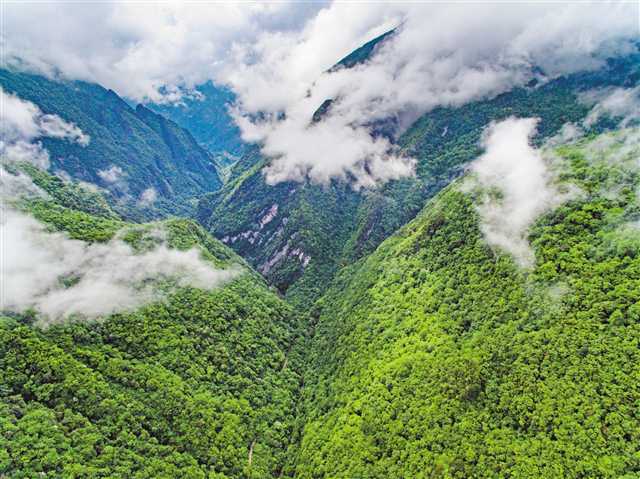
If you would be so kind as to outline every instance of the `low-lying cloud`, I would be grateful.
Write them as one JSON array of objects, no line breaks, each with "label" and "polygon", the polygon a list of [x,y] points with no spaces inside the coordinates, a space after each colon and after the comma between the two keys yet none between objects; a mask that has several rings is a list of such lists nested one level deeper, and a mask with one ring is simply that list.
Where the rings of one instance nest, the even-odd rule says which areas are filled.
[{"label": "low-lying cloud", "polygon": [[[167,4],[154,8],[118,3],[63,8],[7,6],[5,45],[8,62],[69,77],[97,81],[137,100],[178,101],[190,88],[209,79],[229,86],[236,94],[235,116],[247,141],[259,142],[272,164],[264,171],[269,182],[309,179],[319,182],[345,177],[360,187],[412,174],[412,160],[401,156],[388,139],[370,133],[383,121],[396,136],[422,113],[439,106],[455,106],[504,92],[533,78],[544,79],[604,65],[605,58],[637,50],[639,5],[633,2],[417,4],[336,2],[332,3],[224,4],[188,6]],[[397,29],[369,61],[349,69],[330,69],[337,60],[365,42],[393,28]],[[328,99],[334,100],[321,122],[312,122],[313,113]]]},{"label": "low-lying cloud", "polygon": [[481,221],[481,229],[490,245],[504,250],[511,254],[521,266],[533,265],[534,255],[527,238],[529,228],[539,216],[567,199],[567,195],[559,192],[554,185],[554,177],[541,152],[531,146],[530,141],[536,130],[538,119],[532,118],[510,118],[503,121],[491,124],[485,132],[482,143],[486,151],[470,165],[477,181],[482,188],[482,200],[477,206]]},{"label": "low-lying cloud", "polygon": [[[418,5],[375,5],[368,9],[369,15],[354,21],[353,5],[334,4],[311,21],[295,39],[282,39],[269,33],[245,51],[226,79],[239,96],[239,105],[246,114],[239,123],[247,140],[259,140],[263,145],[263,153],[273,159],[265,172],[271,182],[309,178],[317,181],[354,175],[356,184],[369,184],[412,173],[411,161],[398,155],[386,141],[371,135],[372,123],[392,120],[398,133],[423,113],[438,106],[456,106],[505,91],[541,75],[547,78],[602,66],[606,57],[634,50],[631,40],[637,38],[637,6],[618,4],[589,4],[576,5],[489,4],[475,5],[422,4]],[[366,63],[349,69],[327,70],[330,65],[305,61],[309,46],[317,46],[319,36],[341,28],[372,32],[374,26],[398,26],[396,33],[383,43],[375,55]],[[311,122],[312,114],[327,99],[334,100],[320,124]],[[378,163],[382,168],[371,168],[378,155],[385,160]]]},{"label": "low-lying cloud", "polygon": [[50,76],[96,82],[134,100],[159,102],[178,101],[195,86],[213,78],[235,42],[251,42],[261,31],[287,31],[297,29],[326,4],[322,1],[301,3],[293,1],[269,2],[223,2],[201,3],[163,2],[148,4],[135,2],[102,1],[65,3],[57,2],[16,2],[5,5],[1,43],[3,50],[3,65],[46,74]]},{"label": "low-lying cloud", "polygon": [[5,211],[0,224],[3,241],[2,261],[0,275],[3,279],[0,309],[18,311],[34,308],[44,316],[46,321],[58,321],[71,315],[79,315],[86,318],[94,318],[139,307],[146,303],[163,299],[161,295],[154,286],[154,282],[160,279],[171,279],[179,286],[192,286],[204,289],[211,289],[230,279],[238,272],[234,269],[218,270],[201,258],[199,250],[180,251],[161,245],[150,251],[136,254],[129,245],[118,239],[102,244],[93,244],[70,239],[64,234],[47,231],[43,225],[25,214],[10,209]]},{"label": "low-lying cloud", "polygon": [[151,187],[144,190],[140,195],[136,204],[140,207],[147,207],[151,206],[155,203],[158,198],[158,194],[156,188]]},{"label": "low-lying cloud", "polygon": [[37,105],[6,92],[0,86],[0,155],[3,161],[16,162],[29,162],[42,168],[49,168],[49,158],[48,153],[36,139],[45,137],[63,139],[86,147],[91,139],[74,124],[66,121],[56,115],[43,113]]},{"label": "low-lying cloud", "polygon": [[[198,250],[181,251],[168,248],[164,243],[150,251],[138,254],[126,243],[118,239],[102,244],[93,244],[70,239],[62,233],[50,232],[33,218],[10,207],[14,200],[27,197],[48,197],[25,173],[8,171],[0,165],[0,230],[1,244],[0,279],[0,310],[23,311],[32,307],[41,314],[45,322],[61,320],[71,315],[93,318],[138,307],[146,303],[162,299],[162,295],[154,285],[159,279],[170,279],[176,286],[193,286],[204,289],[211,289],[236,274],[236,270],[218,270],[201,258]],[[0,90],[1,133],[0,154],[4,163],[25,161],[41,168],[49,167],[49,155],[38,139],[44,137],[60,138],[85,146],[90,140],[79,128],[55,115],[45,114],[34,104]],[[117,167],[103,171],[102,178],[108,184],[122,182],[123,171]],[[156,199],[155,189],[147,189],[138,200],[148,206]]]},{"label": "low-lying cloud", "polygon": [[303,181],[307,178],[314,182],[325,184],[335,178],[352,182],[354,188],[372,187],[379,183],[413,174],[414,160],[402,155],[396,147],[383,137],[372,138],[365,127],[343,125],[339,119],[332,117],[309,127],[291,118],[277,124],[269,123],[263,125],[262,135],[263,142],[262,153],[272,158],[271,163],[265,168],[266,182],[273,184],[288,180]]},{"label": "low-lying cloud", "polygon": [[620,126],[623,128],[640,121],[640,85],[633,88],[612,88],[601,90],[593,90],[583,95],[582,100],[594,106],[584,122],[585,127],[589,127],[595,124],[601,117],[606,116],[612,118],[620,119]]}]

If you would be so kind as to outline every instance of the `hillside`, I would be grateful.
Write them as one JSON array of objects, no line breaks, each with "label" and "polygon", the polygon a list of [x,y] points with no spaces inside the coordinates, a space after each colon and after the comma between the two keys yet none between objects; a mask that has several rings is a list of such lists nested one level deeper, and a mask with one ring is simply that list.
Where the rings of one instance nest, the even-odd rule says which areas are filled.
[{"label": "hillside", "polygon": [[374,38],[352,52],[337,62],[331,69],[332,71],[342,68],[351,68],[365,62],[375,54],[375,51],[383,45],[385,41],[392,37],[395,32],[395,28]]},{"label": "hillside", "polygon": [[197,87],[193,97],[184,98],[179,104],[146,104],[148,108],[170,119],[190,132],[199,144],[203,146],[220,161],[224,162],[227,154],[235,157],[241,155],[244,149],[244,145],[238,128],[229,114],[227,109],[235,100],[233,93],[227,89],[216,86],[211,81]]},{"label": "hillside", "polygon": [[[166,243],[169,249],[159,267],[163,272],[174,251],[197,250],[210,266],[222,271],[235,271],[229,280],[211,290],[159,280],[158,287],[167,293],[138,307],[87,320],[81,316],[54,321],[32,310],[0,316],[0,475],[13,478],[51,477],[170,478],[274,477],[282,468],[292,432],[294,403],[300,380],[293,367],[296,361],[286,356],[298,329],[298,321],[291,309],[239,257],[190,220],[176,219],[136,226],[121,221],[96,194],[27,166],[27,170],[50,196],[20,200],[18,207],[53,230],[84,242],[83,251],[99,251],[86,271],[59,279],[70,292],[84,276],[106,278],[104,269],[115,268],[107,280],[133,261],[137,269],[144,268],[146,259]],[[100,264],[100,258],[124,251],[121,240],[137,253],[116,264]],[[98,291],[88,291],[99,303],[108,292],[105,285]],[[56,237],[51,241],[70,246]],[[87,294],[81,288],[74,294]],[[126,297],[117,302],[126,305]]]},{"label": "hillside", "polygon": [[[98,85],[81,82],[53,81],[41,76],[0,69],[0,84],[3,89],[37,105],[46,114],[55,114],[77,125],[90,139],[88,145],[71,144],[60,139],[46,138],[41,142],[50,153],[52,171],[62,170],[76,179],[96,184],[108,190],[113,204],[120,212],[134,219],[154,218],[172,213],[188,214],[192,208],[189,202],[192,197],[216,190],[222,185],[212,156],[197,143],[190,133],[172,122],[142,106],[133,108],[115,93]],[[143,204],[143,191],[153,189],[156,200],[148,205]]]},{"label": "hillside", "polygon": [[457,181],[434,197],[414,220],[380,245],[373,254],[344,270],[313,311],[315,330],[305,375],[304,398],[306,422],[301,432],[301,447],[292,467],[297,478],[350,477],[439,477],[456,478],[527,477],[531,478],[636,477],[640,472],[639,452],[640,432],[636,406],[640,400],[639,345],[640,250],[637,229],[639,215],[638,130],[584,139],[551,152],[561,183],[577,193],[539,218],[527,235],[536,257],[533,266],[522,268],[509,253],[488,245],[481,230],[477,193]]},{"label": "hillside", "polygon": [[[480,153],[478,142],[487,123],[511,116],[535,116],[541,118],[537,142],[557,133],[566,122],[581,122],[591,109],[579,100],[579,95],[587,90],[611,85],[634,86],[640,81],[638,53],[610,62],[601,70],[575,74],[513,90],[490,99],[470,103],[462,107],[436,109],[420,117],[397,141],[406,153],[417,160],[417,177],[392,182],[374,190],[354,191],[340,182],[326,186],[304,183],[286,182],[273,186],[266,184],[261,171],[267,161],[252,147],[234,167],[229,183],[217,193],[203,197],[198,208],[198,220],[217,237],[230,246],[261,272],[296,304],[317,298],[339,268],[369,253],[398,228],[413,218],[431,197],[462,173],[465,165]],[[602,126],[594,124],[593,128],[596,132]]]},{"label": "hillside", "polygon": [[640,1],[574,2],[372,2],[331,0],[268,2],[0,2],[0,449],[0,479],[640,479],[640,11]]}]

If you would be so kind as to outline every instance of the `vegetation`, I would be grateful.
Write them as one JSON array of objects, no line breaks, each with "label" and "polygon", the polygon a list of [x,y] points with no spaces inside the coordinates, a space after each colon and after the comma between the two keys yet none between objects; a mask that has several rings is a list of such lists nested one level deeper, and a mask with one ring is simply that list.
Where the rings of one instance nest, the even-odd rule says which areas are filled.
[{"label": "vegetation", "polygon": [[[338,269],[372,252],[380,243],[413,218],[435,194],[463,173],[465,165],[480,153],[479,141],[486,124],[514,115],[526,117],[535,116],[540,118],[537,143],[555,134],[567,122],[581,122],[590,108],[579,101],[579,94],[588,89],[610,85],[635,85],[640,79],[640,55],[636,53],[627,57],[611,61],[601,70],[562,77],[542,84],[530,84],[495,97],[455,108],[439,108],[422,116],[397,140],[405,153],[417,159],[417,177],[393,181],[378,189],[356,192],[337,184],[326,186],[289,182],[271,186],[265,183],[261,170],[266,160],[259,155],[256,148],[250,148],[234,167],[229,181],[220,191],[202,198],[198,208],[198,220],[217,237],[227,239],[227,244],[244,257],[282,291],[293,304],[303,305],[320,297]],[[274,205],[278,205],[278,213],[268,225],[261,226],[260,222]],[[291,251],[302,251],[310,259],[306,266]],[[594,125],[594,132],[608,125]]]},{"label": "vegetation", "polygon": [[[30,312],[0,318],[0,474],[13,478],[49,477],[54,478],[177,478],[274,477],[280,473],[293,429],[294,404],[300,381],[287,354],[299,327],[291,310],[235,253],[214,239],[191,220],[175,219],[147,225],[130,225],[119,220],[95,216],[57,204],[55,200],[35,199],[20,204],[50,227],[86,241],[107,241],[117,233],[137,249],[146,249],[150,229],[164,228],[169,247],[187,249],[196,246],[218,267],[242,266],[248,271],[225,286],[211,291],[183,287],[162,300],[131,312],[116,314],[91,323],[80,319],[43,328],[34,323],[38,314]],[[70,187],[39,171],[35,181],[61,188],[50,187],[53,198]]]},{"label": "vegetation", "polygon": [[148,104],[147,107],[154,111],[163,115],[189,131],[197,141],[223,163],[229,161],[225,154],[239,156],[244,150],[245,146],[241,139],[240,132],[228,112],[228,107],[235,102],[235,96],[232,91],[208,82],[196,88],[193,97],[184,98],[179,104]]},{"label": "vegetation", "polygon": [[[605,117],[585,139],[553,150],[559,181],[577,194],[538,219],[528,232],[536,263],[524,269],[506,252],[491,248],[482,234],[474,190],[460,187],[465,165],[479,154],[479,140],[486,124],[512,115],[541,117],[536,142],[539,146],[568,122],[580,122],[589,111],[577,98],[586,88],[639,84],[640,58],[637,53],[603,68],[521,88],[458,108],[439,108],[423,116],[397,140],[403,151],[417,159],[417,176],[358,193],[342,182],[320,185],[291,182],[267,186],[261,173],[266,161],[255,146],[242,146],[223,115],[210,125],[203,111],[232,100],[227,91],[204,85],[205,102],[187,101],[185,107],[130,106],[112,92],[83,82],[53,82],[37,76],[0,70],[2,87],[79,126],[93,139],[87,148],[44,138],[54,168],[106,187],[109,193],[55,176],[26,164],[6,165],[8,171],[26,173],[45,194],[11,202],[53,230],[93,244],[120,238],[140,254],[164,241],[171,249],[199,248],[202,258],[218,268],[237,268],[242,274],[214,291],[180,286],[141,308],[89,321],[78,316],[45,327],[37,311],[5,311],[0,313],[0,477],[23,478],[369,478],[640,478],[640,179],[638,129],[600,135],[613,122]],[[212,151],[242,154],[238,161],[224,160],[226,184],[222,187],[211,157],[187,132],[155,112],[160,112],[191,128]],[[389,31],[339,62],[345,69],[368,59]],[[114,165],[122,168],[124,183],[104,184],[97,173]],[[150,184],[161,194],[156,204],[143,209],[134,202]],[[197,221],[176,217],[148,223],[129,222],[177,213],[191,214],[197,194]],[[320,122],[332,104],[328,100],[313,119]],[[68,287],[74,277],[59,278]]]},{"label": "vegetation", "polygon": [[[86,134],[90,136],[90,142],[86,147],[58,139],[44,138],[41,143],[49,151],[53,170],[63,170],[74,178],[108,188],[112,205],[119,213],[137,221],[164,216],[171,213],[189,214],[192,207],[188,198],[218,189],[221,181],[211,155],[198,145],[190,133],[173,123],[143,107],[133,108],[113,92],[97,85],[81,82],[65,82],[49,80],[44,77],[0,69],[0,84],[5,90],[34,103],[44,112],[57,115],[76,124]],[[156,190],[159,199],[153,204],[145,206],[138,203],[141,193],[150,186]],[[120,168],[122,173],[118,181],[110,182],[104,180],[98,173],[113,167]]]},{"label": "vegetation", "polygon": [[524,477],[530,478],[635,477],[640,473],[640,423],[636,411],[640,396],[640,322],[640,237],[635,223],[640,215],[637,191],[640,182],[635,155],[623,160],[618,145],[599,153],[604,137],[557,150],[564,162],[563,181],[577,185],[583,194],[539,219],[529,235],[537,257],[532,270],[521,270],[508,254],[490,249],[481,234],[472,198],[453,185],[433,199],[417,218],[384,243],[371,256],[344,270],[315,310],[315,334],[305,375],[304,400],[307,421],[301,433],[301,447],[292,469],[298,478],[345,477],[434,477],[451,478]]},{"label": "vegetation", "polygon": [[341,68],[351,68],[367,61],[375,54],[376,49],[383,45],[385,41],[392,37],[396,30],[395,28],[389,31],[388,31],[369,41],[346,56],[334,65],[330,70],[331,71],[337,70]]}]

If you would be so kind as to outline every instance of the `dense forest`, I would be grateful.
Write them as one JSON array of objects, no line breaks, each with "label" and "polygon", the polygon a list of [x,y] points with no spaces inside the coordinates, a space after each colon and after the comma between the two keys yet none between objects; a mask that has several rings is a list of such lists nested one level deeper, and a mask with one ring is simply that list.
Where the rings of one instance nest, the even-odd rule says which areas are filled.
[{"label": "dense forest", "polygon": [[640,302],[640,238],[636,230],[639,216],[637,159],[640,153],[636,132],[632,149],[625,148],[623,137],[605,135],[557,149],[563,181],[579,187],[581,194],[537,220],[529,235],[536,256],[534,267],[524,270],[507,254],[489,248],[480,230],[472,196],[455,183],[435,197],[417,217],[368,257],[342,271],[332,288],[313,309],[315,329],[305,376],[304,401],[307,421],[301,434],[301,448],[294,465],[295,477],[479,477],[636,477],[640,472],[640,424],[637,407],[640,397]]},{"label": "dense forest", "polygon": [[163,229],[169,247],[186,250],[195,246],[215,266],[224,268],[241,267],[243,272],[226,285],[209,291],[191,287],[179,288],[163,300],[93,322],[78,318],[45,326],[35,311],[0,318],[0,470],[11,478],[56,477],[94,478],[101,477],[142,478],[271,477],[279,472],[292,434],[294,405],[300,378],[287,354],[300,328],[298,317],[245,262],[191,220],[173,219],[146,225],[134,225],[118,219],[105,206],[104,198],[31,167],[22,165],[51,197],[21,201],[19,207],[56,231],[64,231],[69,237],[91,243],[108,241],[117,235],[140,251],[154,246],[150,232]]},{"label": "dense forest", "polygon": [[[559,23],[537,23],[512,6],[498,4],[499,23],[487,14],[471,19],[472,5],[429,5],[435,16],[401,7],[303,3],[295,14],[279,15],[280,4],[252,6],[247,17],[233,2],[206,12],[190,5],[187,13],[163,3],[159,21],[147,4],[132,13],[126,1],[112,11],[106,5],[91,5],[91,42],[74,57],[64,53],[74,18],[70,11],[43,62],[31,64],[11,50],[0,66],[0,280],[0,479],[278,479],[547,479],[640,479],[640,42],[607,16],[592,15],[585,31],[572,16],[538,17]],[[319,182],[311,172],[334,162],[348,164]],[[398,158],[412,166],[405,172],[374,176],[375,165],[396,171]],[[278,162],[295,173],[272,179],[268,169]],[[343,17],[358,17],[357,35],[342,28]],[[466,29],[438,29],[454,15]],[[358,160],[353,167],[339,149],[352,147]],[[105,35],[97,18],[104,14],[107,23],[118,28]],[[304,161],[314,147],[321,165]],[[61,65],[46,63],[60,54]],[[360,173],[374,182],[358,183]]]},{"label": "dense forest", "polygon": [[636,448],[640,438],[635,406],[640,399],[639,350],[640,246],[636,224],[640,215],[637,130],[621,130],[550,149],[561,182],[581,192],[537,220],[528,237],[535,252],[535,265],[522,269],[509,254],[488,245],[480,229],[476,190],[463,187],[470,177],[452,183],[429,202],[419,216],[386,241],[373,254],[342,270],[332,287],[309,312],[292,310],[242,259],[190,220],[174,219],[145,226],[122,222],[100,195],[26,165],[19,165],[49,196],[22,200],[15,205],[56,231],[86,242],[107,242],[117,235],[140,251],[154,247],[150,231],[163,228],[170,247],[184,250],[195,246],[218,268],[242,267],[243,273],[226,285],[210,291],[189,287],[172,290],[165,300],[95,321],[71,320],[44,327],[36,310],[4,317],[0,325],[2,469],[15,477],[267,477],[282,475],[302,477],[415,477],[429,470],[432,477],[632,477],[640,471]]}]

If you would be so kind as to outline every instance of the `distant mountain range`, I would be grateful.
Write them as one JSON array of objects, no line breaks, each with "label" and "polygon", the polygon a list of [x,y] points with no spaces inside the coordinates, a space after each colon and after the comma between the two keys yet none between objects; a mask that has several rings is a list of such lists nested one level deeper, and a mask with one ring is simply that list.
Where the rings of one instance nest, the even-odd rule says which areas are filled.
[{"label": "distant mountain range", "polygon": [[[62,170],[76,179],[93,183],[110,191],[117,209],[133,218],[155,217],[173,213],[188,214],[193,207],[188,201],[204,193],[217,190],[222,183],[214,156],[199,144],[190,133],[173,122],[141,105],[133,108],[114,92],[97,85],[83,82],[54,81],[41,76],[0,69],[0,84],[5,90],[35,104],[45,113],[54,114],[74,123],[90,136],[90,143],[85,147],[46,137],[42,142],[49,152],[53,170]],[[158,202],[142,211],[135,205],[143,191],[151,187],[157,192]],[[111,175],[100,175],[111,170]]]}]

